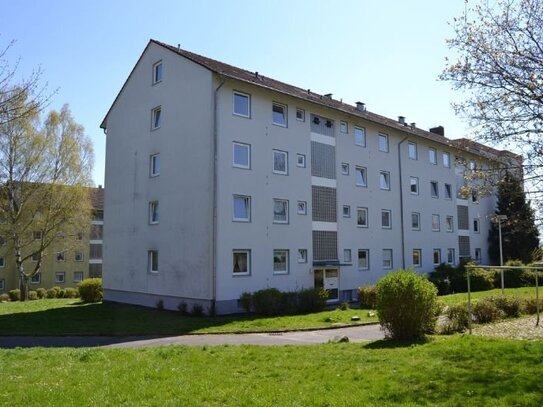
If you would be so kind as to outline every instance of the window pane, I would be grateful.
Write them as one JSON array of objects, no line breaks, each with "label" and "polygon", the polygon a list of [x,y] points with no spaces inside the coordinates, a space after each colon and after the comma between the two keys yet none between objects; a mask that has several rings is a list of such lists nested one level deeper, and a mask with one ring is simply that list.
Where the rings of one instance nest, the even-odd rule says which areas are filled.
[{"label": "window pane", "polygon": [[437,164],[437,153],[436,149],[432,148],[430,148],[429,151],[429,159],[430,163],[435,164]]},{"label": "window pane", "polygon": [[249,146],[247,145],[239,144],[235,143],[233,146],[234,164],[234,165],[239,166],[245,168],[249,168],[250,165],[249,160]]},{"label": "window pane", "polygon": [[365,146],[366,143],[365,138],[365,129],[361,128],[355,127],[354,132],[355,140],[355,144],[361,146]]},{"label": "window pane", "polygon": [[410,180],[410,189],[411,193],[416,194],[418,194],[418,178],[414,177],[411,177]]},{"label": "window pane", "polygon": [[162,79],[162,63],[159,63],[155,65],[154,77],[154,81],[155,83],[161,81]]},{"label": "window pane", "polygon": [[412,159],[416,160],[417,158],[417,145],[413,143],[409,143],[408,146],[408,155],[410,159]]},{"label": "window pane", "polygon": [[431,184],[431,196],[437,198],[438,196],[438,183],[434,181],[432,181]]},{"label": "window pane", "polygon": [[249,197],[239,196],[234,196],[234,219],[239,220],[249,220],[249,208],[250,202]]},{"label": "window pane", "polygon": [[366,186],[366,172],[365,168],[356,167],[356,184],[360,186]]},{"label": "window pane", "polygon": [[358,215],[357,222],[358,226],[367,226],[367,210],[365,209],[358,209]]},{"label": "window pane", "polygon": [[241,274],[250,272],[249,271],[248,266],[248,259],[249,255],[248,251],[240,251],[236,252],[233,252],[233,273],[241,273]]},{"label": "window pane", "polygon": [[379,150],[383,152],[388,152],[389,150],[388,140],[388,136],[384,135],[379,135]]},{"label": "window pane", "polygon": [[273,271],[276,272],[287,272],[288,252],[289,251],[283,250],[274,250],[273,257]]},{"label": "window pane", "polygon": [[278,124],[284,126],[286,126],[286,106],[281,105],[277,104],[273,104],[272,111],[272,119],[274,124]]},{"label": "window pane", "polygon": [[390,219],[390,212],[385,210],[386,211],[382,211],[382,227],[387,228],[389,228],[391,224]]},{"label": "window pane", "polygon": [[432,230],[437,231],[440,229],[440,219],[439,215],[432,215]]},{"label": "window pane", "polygon": [[385,172],[381,172],[380,175],[380,188],[385,190],[389,190],[390,188],[390,177],[389,173]]},{"label": "window pane", "polygon": [[157,128],[160,127],[161,121],[161,109],[155,109],[153,112],[153,128]]},{"label": "window pane", "polygon": [[287,171],[287,153],[283,152],[275,151],[273,153],[273,158],[274,162],[273,169],[275,172],[286,173]]},{"label": "window pane", "polygon": [[279,222],[287,222],[287,201],[281,200],[274,200],[274,221]]},{"label": "window pane", "polygon": [[419,229],[420,227],[420,214],[418,213],[413,213],[411,214],[412,224],[412,229]]},{"label": "window pane", "polygon": [[361,269],[367,269],[368,267],[368,251],[366,250],[359,250],[358,253],[358,268]]},{"label": "window pane", "polygon": [[243,95],[238,93],[234,93],[234,113],[240,115],[249,117],[249,98],[247,95]]},{"label": "window pane", "polygon": [[450,154],[448,153],[443,153],[443,166],[447,168],[451,167],[450,166]]},{"label": "window pane", "polygon": [[352,261],[351,256],[351,250],[349,249],[344,249],[344,262],[349,263],[353,262]]}]

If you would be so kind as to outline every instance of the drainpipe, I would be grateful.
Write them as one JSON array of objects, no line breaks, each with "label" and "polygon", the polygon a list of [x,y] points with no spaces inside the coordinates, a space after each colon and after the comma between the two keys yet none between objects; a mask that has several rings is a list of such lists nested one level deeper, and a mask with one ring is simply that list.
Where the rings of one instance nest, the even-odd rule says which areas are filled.
[{"label": "drainpipe", "polygon": [[405,239],[404,216],[403,190],[402,172],[401,145],[409,138],[406,135],[398,144],[398,156],[399,174],[400,196],[400,210],[401,232],[401,241],[402,263],[402,269],[405,269]]},{"label": "drainpipe", "polygon": [[214,91],[213,123],[213,183],[213,206],[212,249],[212,311],[216,313],[217,279],[217,261],[216,257],[217,243],[217,188],[218,166],[217,164],[218,160],[218,125],[217,121],[218,111],[218,92],[224,84],[226,80],[221,78],[222,81]]}]

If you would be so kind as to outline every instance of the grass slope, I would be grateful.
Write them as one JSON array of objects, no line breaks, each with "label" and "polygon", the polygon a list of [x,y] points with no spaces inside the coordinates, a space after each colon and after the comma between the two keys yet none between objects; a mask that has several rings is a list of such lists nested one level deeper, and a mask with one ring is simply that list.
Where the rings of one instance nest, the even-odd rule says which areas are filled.
[{"label": "grass slope", "polygon": [[456,406],[460,405],[525,406],[543,405],[543,382],[541,378],[543,359],[543,342],[520,342],[461,336],[435,338],[426,344],[397,345],[387,342],[375,342],[367,344],[329,344],[309,346],[263,347],[252,346],[220,347],[171,347],[136,349],[30,349],[0,350],[0,380],[2,386],[0,405],[21,406],[33,405],[176,406],[370,406],[401,405]]},{"label": "grass slope", "polygon": [[[523,287],[519,288],[508,288],[504,289],[504,295],[519,298],[535,298],[536,292],[535,287]],[[459,293],[437,297],[440,301],[448,305],[466,302],[468,301],[468,293]],[[502,294],[501,289],[492,289],[494,290],[480,291],[471,293],[471,300],[476,301],[480,299],[492,296],[501,296]],[[540,288],[540,296],[543,296],[543,288]]]}]

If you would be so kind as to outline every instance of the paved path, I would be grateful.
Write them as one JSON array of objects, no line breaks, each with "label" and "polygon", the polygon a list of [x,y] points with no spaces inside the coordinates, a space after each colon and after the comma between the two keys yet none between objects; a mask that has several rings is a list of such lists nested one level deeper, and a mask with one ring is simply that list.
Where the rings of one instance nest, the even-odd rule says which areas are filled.
[{"label": "paved path", "polygon": [[95,347],[124,348],[145,347],[169,345],[238,345],[242,344],[263,345],[293,345],[325,343],[343,336],[348,336],[350,342],[359,342],[383,339],[384,335],[379,325],[366,325],[364,326],[321,330],[278,333],[230,334],[195,335],[187,335],[168,337],[134,336],[117,337],[95,336],[68,336],[60,337],[0,336],[0,348],[31,347]]}]

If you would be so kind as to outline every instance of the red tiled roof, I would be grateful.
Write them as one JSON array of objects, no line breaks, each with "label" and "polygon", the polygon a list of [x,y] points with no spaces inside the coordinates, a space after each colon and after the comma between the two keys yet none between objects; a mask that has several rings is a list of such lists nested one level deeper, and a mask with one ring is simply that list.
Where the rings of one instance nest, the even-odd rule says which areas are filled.
[{"label": "red tiled roof", "polygon": [[97,188],[92,188],[90,189],[91,199],[92,208],[96,210],[103,210],[104,206],[104,189],[101,187]]}]

